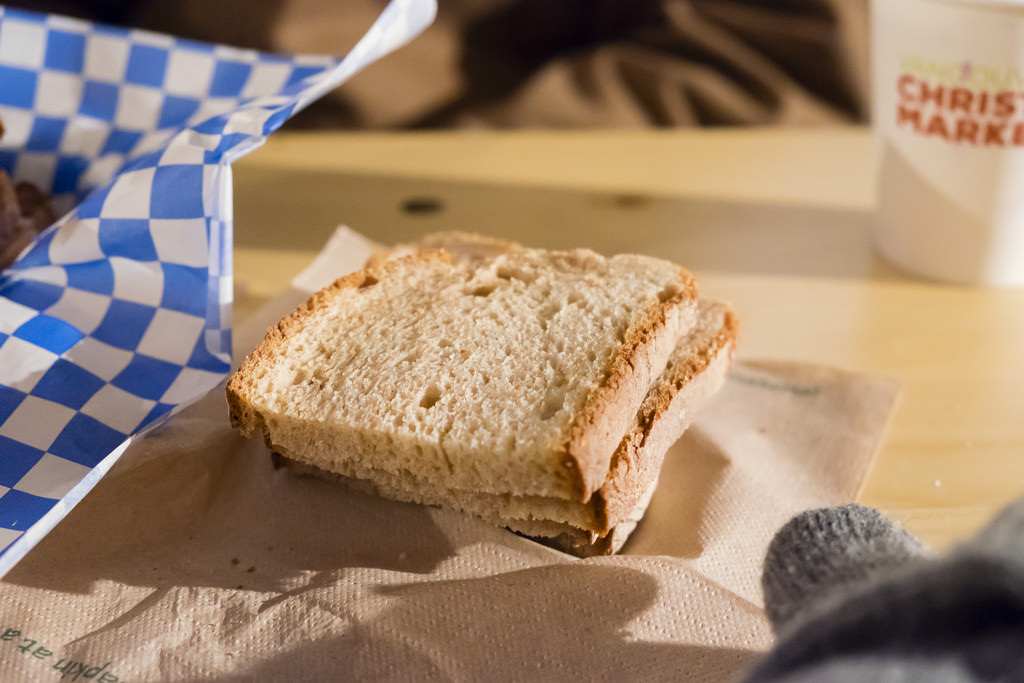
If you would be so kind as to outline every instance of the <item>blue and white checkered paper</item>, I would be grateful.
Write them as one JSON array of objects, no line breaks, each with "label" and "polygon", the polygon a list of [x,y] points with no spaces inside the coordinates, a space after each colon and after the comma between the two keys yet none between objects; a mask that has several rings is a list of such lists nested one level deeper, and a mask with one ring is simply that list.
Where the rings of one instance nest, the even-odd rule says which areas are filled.
[{"label": "blue and white checkered paper", "polygon": [[411,40],[434,19],[435,0],[392,0],[372,28],[343,59],[320,56],[284,57],[0,7],[0,116],[7,131],[0,143],[0,169],[52,192],[57,211],[65,214],[0,275],[0,549],[0,575],[14,565],[97,483],[139,430],[218,385],[230,368],[231,244],[231,162],[256,148],[292,114],[335,87],[368,64]]}]

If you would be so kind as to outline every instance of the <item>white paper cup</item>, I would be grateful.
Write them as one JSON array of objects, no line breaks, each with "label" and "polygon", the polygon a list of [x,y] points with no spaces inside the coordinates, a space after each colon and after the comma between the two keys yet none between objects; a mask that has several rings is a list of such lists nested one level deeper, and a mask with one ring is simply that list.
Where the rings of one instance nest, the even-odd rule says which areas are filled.
[{"label": "white paper cup", "polygon": [[875,240],[882,255],[903,269],[935,280],[966,285],[1024,286],[1024,0],[872,0],[873,123],[880,145],[880,177]]}]

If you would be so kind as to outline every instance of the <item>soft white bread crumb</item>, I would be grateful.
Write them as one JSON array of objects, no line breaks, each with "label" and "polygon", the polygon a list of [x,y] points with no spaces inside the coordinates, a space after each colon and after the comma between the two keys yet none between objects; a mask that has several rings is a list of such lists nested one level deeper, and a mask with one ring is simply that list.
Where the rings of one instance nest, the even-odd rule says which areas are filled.
[{"label": "soft white bread crumb", "polygon": [[[631,429],[619,444],[603,486],[588,502],[553,497],[492,494],[441,486],[422,480],[409,471],[394,475],[387,472],[346,467],[332,474],[351,486],[397,500],[442,506],[472,514],[535,538],[546,537],[558,548],[581,555],[617,552],[639,520],[653,492],[666,450],[678,439],[694,417],[723,383],[735,349],[737,319],[727,305],[701,300],[697,323],[677,345],[664,371],[646,397]],[[330,478],[331,473],[307,467],[306,472]]]},{"label": "soft white bread crumb", "polygon": [[641,404],[665,368],[670,354],[696,319],[696,288],[690,273],[668,262],[640,256],[603,257],[587,250],[559,252],[515,248],[497,256],[454,262],[444,251],[418,252],[338,280],[272,329],[228,383],[232,423],[245,434],[261,431],[273,451],[308,465],[365,479],[412,479],[426,487],[489,496],[527,496],[585,503],[605,485],[614,456],[625,434],[632,432]]}]

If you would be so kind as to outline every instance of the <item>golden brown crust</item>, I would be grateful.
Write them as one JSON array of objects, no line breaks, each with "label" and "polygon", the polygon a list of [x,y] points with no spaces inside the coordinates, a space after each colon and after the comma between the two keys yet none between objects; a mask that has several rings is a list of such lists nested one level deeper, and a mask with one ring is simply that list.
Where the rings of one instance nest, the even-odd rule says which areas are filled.
[{"label": "golden brown crust", "polygon": [[[645,495],[651,492],[660,472],[664,455],[668,448],[685,430],[702,401],[715,391],[723,380],[734,355],[738,339],[738,316],[725,304],[711,303],[722,308],[723,320],[715,334],[704,347],[672,366],[638,414],[635,429],[624,438],[615,454],[605,483],[587,504],[595,521],[591,528],[582,528],[562,523],[546,522],[543,536],[529,525],[513,530],[545,545],[579,557],[588,557],[612,554],[622,545],[635,523],[635,511]],[[688,401],[697,398],[697,405],[687,405],[687,411],[681,414],[680,406],[672,406],[677,399]],[[721,362],[720,370],[712,370],[711,366],[717,361]],[[694,390],[698,396],[683,396],[684,392]],[[696,386],[703,381],[707,384],[702,387]],[[704,375],[711,370],[714,375]]]},{"label": "golden brown crust", "polygon": [[[631,327],[611,363],[607,379],[586,404],[567,441],[564,461],[579,494],[578,500],[593,521],[586,530],[564,524],[565,532],[554,544],[575,554],[601,554],[610,552],[615,531],[657,479],[665,451],[687,425],[672,414],[682,410],[672,403],[726,350],[730,361],[736,344],[738,322],[733,311],[726,309],[720,330],[706,346],[675,365],[663,377],[655,364],[656,345],[681,341],[670,329],[679,325],[677,317],[685,314],[687,306],[698,299],[693,275],[680,267],[678,282]],[[256,384],[255,369],[276,355],[277,347],[297,329],[305,326],[307,317],[328,306],[344,291],[369,287],[410,260],[453,262],[457,259],[444,250],[421,251],[401,255],[389,251],[386,258],[372,259],[364,269],[345,276],[310,297],[304,304],[267,331],[263,341],[251,352],[228,383],[227,394],[231,424],[247,436],[258,430],[268,439],[264,418],[252,404]],[[494,248],[502,247],[502,241],[495,240]],[[268,441],[271,451],[277,449]]]},{"label": "golden brown crust", "polygon": [[565,449],[564,466],[572,472],[577,482],[579,499],[587,502],[605,481],[613,452],[636,417],[635,411],[656,381],[662,368],[652,361],[656,342],[670,342],[664,353],[669,354],[679,338],[669,333],[671,338],[664,338],[667,328],[680,323],[676,319],[688,305],[695,305],[698,296],[696,282],[692,273],[678,266],[678,279],[676,289],[646,311],[627,334],[611,363],[607,379],[590,397],[573,426]]},{"label": "golden brown crust", "polygon": [[[673,405],[685,389],[694,387],[695,381],[725,352],[725,368],[730,364],[737,345],[739,322],[735,312],[723,304],[713,304],[723,307],[723,322],[715,335],[704,348],[673,365],[667,377],[655,387],[651,400],[646,400],[638,415],[635,429],[623,439],[612,460],[605,482],[593,498],[594,515],[599,524],[598,533],[605,535],[628,517],[636,504],[658,477],[666,450],[685,430],[693,416],[693,406],[684,415],[679,407]],[[724,367],[720,377],[708,377],[716,386],[707,389],[708,393],[716,389],[725,374]],[[682,419],[672,425],[672,415],[682,415]],[[660,433],[654,434],[655,426],[661,427]]]},{"label": "golden brown crust", "polygon": [[[620,547],[632,526],[631,522],[638,505],[656,482],[666,450],[681,434],[704,402],[718,388],[734,355],[738,336],[738,319],[735,313],[723,303],[704,303],[722,310],[722,319],[712,336],[690,354],[674,359],[673,365],[660,379],[637,415],[635,427],[620,443],[604,484],[588,503],[579,503],[589,522],[579,525],[540,520],[520,521],[496,518],[491,520],[543,544],[580,557],[610,554]],[[316,467],[285,457],[284,461],[297,471],[376,491],[376,485],[336,473],[323,471]],[[673,405],[681,400],[684,405]]]},{"label": "golden brown crust", "polygon": [[412,253],[411,250],[397,246],[390,248],[380,248],[372,252],[365,262],[363,268],[367,270],[379,269],[384,263],[397,257],[405,254]]},{"label": "golden brown crust", "polygon": [[[669,291],[636,322],[613,359],[605,382],[589,399],[572,428],[563,452],[562,463],[568,481],[572,484],[576,497],[585,502],[590,500],[607,476],[611,455],[635,416],[631,407],[640,405],[657,378],[659,372],[651,361],[652,347],[650,342],[670,324],[670,316],[680,315],[680,309],[695,303],[698,298],[696,279],[687,269],[677,266],[678,279],[674,291]],[[522,248],[521,244],[500,238],[457,231],[446,231],[425,235],[418,243],[401,245],[374,253],[367,261],[368,266],[378,266],[411,250],[439,248],[447,250],[460,260],[470,260],[475,256],[492,256]]]},{"label": "golden brown crust", "polygon": [[406,264],[414,261],[446,263],[454,263],[452,256],[441,249],[417,252],[381,263],[378,267],[361,269],[342,277],[315,293],[305,302],[267,331],[261,343],[246,357],[227,383],[226,392],[231,426],[247,437],[257,430],[262,428],[267,439],[263,416],[254,408],[252,399],[256,392],[255,373],[262,364],[270,365],[278,354],[276,349],[291,334],[304,326],[306,319],[322,308],[329,307],[335,298],[346,291],[372,286]]},{"label": "golden brown crust", "polygon": [[378,249],[371,254],[364,265],[365,269],[378,267],[388,260],[420,250],[433,250],[440,249],[448,252],[459,261],[470,261],[497,256],[523,247],[518,243],[502,238],[455,230],[429,233],[415,243],[399,244],[392,247]]}]

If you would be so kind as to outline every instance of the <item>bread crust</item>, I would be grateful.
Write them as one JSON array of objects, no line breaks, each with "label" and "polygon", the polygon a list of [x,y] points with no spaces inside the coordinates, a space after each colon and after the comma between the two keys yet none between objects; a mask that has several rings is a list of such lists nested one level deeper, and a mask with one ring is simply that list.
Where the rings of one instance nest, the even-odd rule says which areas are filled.
[{"label": "bread crust", "polygon": [[[724,305],[723,323],[708,344],[666,370],[666,361],[690,325],[698,297],[695,279],[687,269],[676,266],[676,281],[637,318],[614,353],[607,374],[572,423],[561,452],[566,478],[572,485],[581,526],[551,521],[544,522],[545,536],[559,536],[579,554],[603,554],[622,544],[619,532],[645,494],[653,489],[666,450],[688,426],[694,411],[683,409],[697,398],[705,398],[720,386],[736,346],[738,325],[736,315]],[[453,264],[460,259],[441,249],[421,249],[413,252],[383,255],[361,270],[343,277],[311,296],[305,303],[268,330],[260,344],[250,353],[228,382],[226,390],[231,425],[247,437],[260,431],[271,452],[282,452],[274,443],[264,415],[256,408],[257,376],[261,366],[278,355],[278,347],[316,312],[327,307],[344,291],[372,286],[392,272],[417,261],[433,264]],[[520,247],[512,242],[483,240],[478,248],[499,251]]]},{"label": "bread crust", "polygon": [[[562,465],[574,483],[576,497],[587,503],[604,484],[618,443],[636,416],[632,409],[643,401],[654,384],[683,329],[692,322],[681,312],[698,300],[697,283],[691,272],[677,266],[676,290],[647,310],[629,331],[613,358],[605,381],[590,397],[572,426],[567,441],[563,444]],[[373,254],[367,262],[368,266],[381,264],[420,249],[439,248],[449,250],[457,260],[473,260],[523,248],[521,244],[500,238],[456,231],[427,234],[419,243],[402,245]],[[604,508],[599,499],[595,509],[599,511]]]},{"label": "bread crust", "polygon": [[[570,427],[559,458],[563,468],[559,475],[576,500],[587,502],[605,481],[615,449],[636,417],[636,410],[655,381],[682,332],[690,324],[689,313],[696,307],[697,291],[695,279],[686,269],[675,265],[676,281],[670,285],[663,299],[653,303],[636,320],[613,356],[606,378],[588,399]],[[273,443],[263,415],[255,407],[256,375],[261,365],[271,361],[286,338],[305,324],[306,319],[331,303],[343,290],[371,286],[391,273],[414,262],[453,264],[457,259],[445,250],[425,249],[380,260],[378,265],[346,275],[311,296],[306,302],[267,331],[263,340],[244,361],[228,383],[226,390],[230,421],[233,427],[247,437],[260,429],[272,450],[279,450]],[[495,246],[508,250],[515,247],[514,243],[501,242]]]},{"label": "bread crust", "polygon": [[439,231],[423,236],[418,243],[406,243],[376,250],[372,253],[364,264],[365,268],[378,267],[388,260],[417,251],[441,249],[448,252],[458,261],[476,261],[524,248],[521,244],[502,238],[459,231]]},{"label": "bread crust", "polygon": [[739,335],[739,319],[732,307],[716,302],[703,302],[705,306],[717,307],[722,313],[722,322],[708,344],[675,363],[648,396],[637,415],[635,427],[621,442],[613,457],[607,479],[588,505],[592,512],[594,527],[580,528],[569,524],[553,522],[512,524],[511,529],[559,550],[581,557],[607,555],[618,551],[625,542],[646,505],[645,499],[654,492],[666,450],[682,435],[706,400],[720,388],[734,357]]},{"label": "bread crust", "polygon": [[629,331],[612,360],[607,378],[590,396],[571,429],[563,460],[564,466],[574,473],[579,485],[578,495],[581,500],[588,501],[605,482],[615,450],[636,417],[636,410],[658,378],[678,340],[692,321],[684,314],[688,306],[694,309],[698,298],[696,281],[689,271],[677,266],[676,290],[643,313]]},{"label": "bread crust", "polygon": [[258,430],[262,430],[264,438],[271,450],[275,450],[263,415],[256,409],[253,401],[244,397],[256,395],[255,376],[261,364],[271,361],[277,354],[277,349],[290,334],[302,328],[306,319],[322,308],[328,307],[333,299],[345,290],[369,287],[407,263],[415,262],[451,264],[455,262],[451,254],[441,250],[423,250],[380,262],[378,266],[359,270],[339,278],[326,287],[316,292],[304,303],[272,327],[268,328],[262,341],[245,359],[227,383],[226,390],[230,424],[244,436],[248,437]]},{"label": "bread crust", "polygon": [[629,517],[636,502],[657,480],[666,451],[689,426],[696,412],[721,385],[734,356],[739,334],[739,320],[734,310],[723,304],[704,304],[720,307],[723,315],[722,324],[708,345],[676,362],[647,397],[637,415],[634,429],[625,436],[613,456],[605,481],[594,497],[594,514],[599,526],[598,533],[605,535]]},{"label": "bread crust", "polygon": [[[572,523],[537,518],[525,520],[508,517],[501,507],[506,501],[499,495],[481,503],[462,498],[460,503],[447,503],[565,552],[582,557],[609,554],[621,547],[639,516],[646,497],[653,492],[665,453],[689,425],[695,415],[723,382],[734,355],[738,337],[738,319],[731,307],[715,302],[702,302],[702,306],[721,312],[721,321],[709,335],[688,353],[678,355],[650,392],[635,417],[634,428],[621,440],[602,488],[587,503],[577,502]],[[409,502],[441,504],[441,500],[432,501],[408,482],[384,484],[388,477],[382,473],[372,481],[323,470],[285,452],[282,459],[295,471],[341,482],[358,489]],[[471,492],[448,492],[455,496],[480,496]],[[531,509],[539,511],[534,502]]]}]

